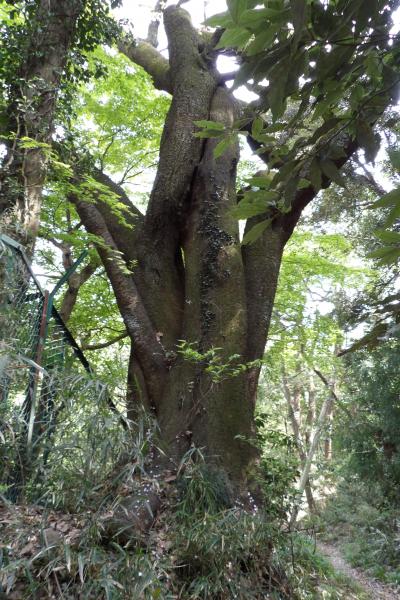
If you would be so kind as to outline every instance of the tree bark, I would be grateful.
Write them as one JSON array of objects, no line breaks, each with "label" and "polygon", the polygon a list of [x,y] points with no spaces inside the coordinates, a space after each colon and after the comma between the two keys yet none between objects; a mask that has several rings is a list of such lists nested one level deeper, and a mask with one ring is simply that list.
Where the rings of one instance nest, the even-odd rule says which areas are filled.
[{"label": "tree bark", "polygon": [[[172,94],[172,99],[161,140],[158,170],[146,214],[142,215],[131,206],[131,214],[136,218],[134,231],[125,229],[101,199],[88,204],[78,197],[71,197],[87,230],[101,239],[98,251],[112,285],[132,346],[128,376],[129,414],[133,418],[143,406],[157,418],[165,454],[176,463],[192,445],[203,447],[207,460],[224,471],[237,488],[245,486],[257,455],[252,439],[254,435],[254,410],[260,367],[258,363],[264,353],[283,251],[304,209],[317,193],[311,185],[298,191],[288,212],[275,215],[271,225],[255,243],[241,247],[237,222],[231,214],[236,202],[235,181],[239,150],[233,143],[219,159],[214,156],[215,140],[195,137],[197,119],[218,121],[230,128],[239,115],[239,105],[216,72],[214,42],[209,43],[193,28],[188,13],[177,5],[164,10],[164,23],[168,41],[168,62],[151,44],[122,42],[119,49],[151,75],[157,87]],[[204,356],[215,348],[226,374],[215,381],[206,360],[188,361],[177,348],[181,339]],[[335,162],[339,169],[357,149],[357,142],[344,142],[343,156]],[[128,274],[125,267],[133,261],[137,262],[133,272]],[[249,219],[247,230],[265,217]],[[327,188],[331,180],[323,176],[322,186]],[[230,368],[238,368],[235,376],[227,376]],[[238,367],[250,363],[247,369]]]},{"label": "tree bark", "polygon": [[[14,139],[7,141],[7,155],[0,173],[0,216],[7,226],[14,227],[13,233],[23,243],[27,243],[32,248],[39,224],[42,191],[47,171],[47,153],[40,144],[50,144],[58,92],[70,48],[75,35],[77,21],[85,0],[40,0],[34,19],[28,25],[30,29],[28,42],[19,75],[22,83],[14,88],[7,116],[9,133],[14,134]],[[28,138],[39,145],[35,147],[25,148],[21,142],[23,137]]]}]

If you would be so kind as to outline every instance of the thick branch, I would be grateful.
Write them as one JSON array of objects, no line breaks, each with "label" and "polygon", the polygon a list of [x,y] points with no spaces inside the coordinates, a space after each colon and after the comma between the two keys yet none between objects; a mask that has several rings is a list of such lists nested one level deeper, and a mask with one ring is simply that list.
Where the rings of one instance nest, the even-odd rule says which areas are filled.
[{"label": "thick branch", "polygon": [[[172,349],[179,337],[181,323],[183,299],[182,256],[178,247],[170,262],[165,254],[156,252],[156,237],[144,231],[144,216],[132,203],[122,187],[114,182],[108,175],[98,169],[93,169],[91,174],[98,182],[107,187],[118,196],[118,203],[122,204],[126,210],[113,210],[113,201],[96,201],[96,209],[107,225],[107,229],[124,260],[133,270],[133,280],[137,290],[146,308],[148,316],[155,330],[163,333],[163,344],[166,349]],[[167,242],[174,239],[174,233],[164,232]],[[165,224],[173,227],[173,222]],[[87,224],[83,218],[84,225],[87,229]]]},{"label": "thick branch", "polygon": [[118,42],[118,49],[133,62],[141,67],[150,75],[153,80],[155,87],[160,90],[172,93],[169,64],[168,60],[164,57],[149,43],[145,41],[132,41],[125,37]]},{"label": "thick branch", "polygon": [[116,244],[101,214],[94,204],[88,204],[76,197],[70,195],[69,200],[75,204],[77,211],[89,232],[103,241],[96,246],[114,291],[119,309],[129,335],[135,346],[135,352],[148,382],[149,393],[154,403],[160,395],[166,371],[164,348],[159,341],[137,289],[132,276],[127,273]]},{"label": "thick branch", "polygon": [[172,6],[167,8],[164,14],[164,22],[168,40],[169,58],[173,91],[173,98],[167,117],[161,140],[159,165],[146,216],[146,226],[149,236],[153,238],[156,245],[160,242],[160,252],[168,254],[175,253],[185,210],[185,201],[188,196],[196,168],[201,158],[204,142],[195,137],[196,128],[194,121],[208,118],[211,101],[217,86],[217,72],[205,63],[201,53],[201,40],[191,23],[189,14],[183,9]]},{"label": "thick branch", "polygon": [[71,315],[76,303],[80,289],[89,279],[94,274],[100,263],[97,257],[93,257],[87,265],[78,273],[74,273],[68,280],[68,288],[62,299],[61,306],[59,312],[64,322],[67,323]]},{"label": "thick branch", "polygon": [[105,342],[94,344],[82,344],[82,350],[88,351],[88,350],[92,351],[106,348],[128,337],[128,332],[126,331],[119,335]]}]

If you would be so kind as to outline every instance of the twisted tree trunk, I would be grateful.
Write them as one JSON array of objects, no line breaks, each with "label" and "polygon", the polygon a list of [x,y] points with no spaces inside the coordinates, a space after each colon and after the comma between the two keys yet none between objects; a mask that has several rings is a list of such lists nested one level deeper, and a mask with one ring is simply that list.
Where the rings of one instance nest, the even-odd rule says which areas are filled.
[{"label": "twisted tree trunk", "polygon": [[[260,366],[256,361],[232,376],[213,379],[205,361],[190,362],[177,350],[180,339],[194,345],[201,355],[220,347],[220,363],[234,367],[261,359],[264,352],[283,250],[304,208],[317,194],[312,186],[298,190],[289,211],[274,218],[272,224],[256,242],[249,246],[240,246],[238,223],[231,213],[237,202],[235,183],[239,149],[234,143],[217,159],[214,155],[216,140],[195,138],[197,120],[212,120],[231,126],[240,114],[239,105],[215,68],[215,40],[207,41],[193,28],[188,13],[180,7],[172,6],[164,11],[164,24],[168,39],[169,60],[162,56],[147,42],[120,42],[120,50],[152,76],[156,87],[172,94],[172,100],[161,140],[158,170],[146,215],[134,208],[123,191],[103,174],[95,172],[94,176],[112,189],[129,209],[128,220],[135,230],[125,228],[103,201],[88,203],[78,196],[70,196],[88,232],[102,238],[98,251],[114,290],[119,309],[132,342],[128,381],[130,417],[142,406],[157,417],[166,454],[176,461],[193,445],[203,447],[207,460],[222,470],[237,489],[247,486],[257,454],[252,440],[254,433],[253,417]],[[349,142],[337,164],[339,168],[357,148],[356,142]],[[137,263],[132,274],[127,274],[116,257],[122,256],[125,264]],[[247,230],[257,222],[258,217],[248,220]],[[324,177],[322,186],[327,187],[331,181]]]}]

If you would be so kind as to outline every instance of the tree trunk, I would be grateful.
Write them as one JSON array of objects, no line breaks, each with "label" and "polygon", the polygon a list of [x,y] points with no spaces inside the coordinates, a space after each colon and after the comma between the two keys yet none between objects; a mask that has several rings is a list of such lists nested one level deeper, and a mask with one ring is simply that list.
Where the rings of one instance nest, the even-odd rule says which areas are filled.
[{"label": "tree trunk", "polygon": [[[67,61],[68,53],[76,31],[76,24],[85,0],[39,0],[34,18],[26,25],[29,30],[29,38],[20,68],[19,76],[24,83],[13,88],[7,116],[8,120],[8,131],[12,139],[7,141],[7,155],[0,173],[0,215],[2,223],[20,241],[28,245],[28,250],[32,250],[39,224],[42,191],[46,175],[48,156],[42,144],[50,144],[58,91],[62,75]],[[32,143],[31,147],[25,147],[21,138],[29,138]]]},{"label": "tree trunk", "polygon": [[[288,408],[288,412],[300,459],[302,468],[304,469],[306,464],[308,443],[308,441],[305,449],[302,441],[300,429],[300,390],[297,386],[293,397],[291,393],[285,373],[282,373],[282,385]],[[309,476],[307,478],[304,488],[305,490],[307,502],[310,514],[313,514],[317,511]],[[299,416],[299,418],[296,417],[296,409]]]},{"label": "tree trunk", "polygon": [[330,394],[324,402],[319,413],[312,436],[310,447],[308,449],[306,459],[304,463],[303,470],[300,478],[298,490],[298,498],[295,504],[290,521],[291,527],[295,526],[302,498],[310,473],[314,457],[316,453],[322,432],[325,425],[327,416],[331,410],[335,399],[334,395]]},{"label": "tree trunk", "polygon": [[[164,12],[164,23],[168,41],[169,59],[165,60],[150,43],[122,41],[119,47],[130,59],[143,67],[152,77],[156,87],[172,94],[172,99],[161,140],[158,170],[146,214],[142,214],[132,206],[124,191],[98,173],[93,174],[116,192],[119,200],[130,208],[134,230],[126,229],[102,200],[87,203],[77,195],[70,196],[86,229],[103,240],[98,251],[114,291],[119,309],[132,342],[128,381],[129,415],[134,418],[143,406],[157,418],[165,452],[176,464],[192,445],[203,447],[207,461],[221,468],[237,489],[247,485],[257,454],[254,444],[254,410],[260,367],[257,361],[263,357],[283,250],[304,208],[316,195],[311,186],[298,191],[290,211],[274,216],[272,224],[255,243],[244,247],[240,244],[238,223],[231,213],[237,202],[235,182],[239,150],[234,142],[218,159],[213,155],[217,140],[196,138],[196,120],[209,120],[221,122],[229,129],[240,116],[239,104],[225,85],[215,67],[215,39],[208,40],[193,28],[188,13],[180,7],[170,6]],[[180,339],[199,353],[197,362],[189,360],[178,349]],[[223,372],[217,379],[210,372],[210,350],[216,353]],[[121,269],[121,255],[125,264],[137,263],[132,275]],[[264,216],[249,219],[246,228],[250,228]],[[345,153],[347,159],[357,147],[351,143]]]}]

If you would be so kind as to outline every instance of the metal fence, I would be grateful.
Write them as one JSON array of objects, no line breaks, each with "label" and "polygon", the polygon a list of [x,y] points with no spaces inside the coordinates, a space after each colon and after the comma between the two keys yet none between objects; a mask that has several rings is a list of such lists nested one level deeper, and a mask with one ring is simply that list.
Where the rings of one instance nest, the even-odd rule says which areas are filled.
[{"label": "metal fence", "polygon": [[[2,415],[7,414],[7,407],[15,416],[18,412],[18,426],[12,430],[16,439],[14,460],[9,461],[8,469],[4,464],[0,479],[13,489],[14,498],[18,496],[18,491],[29,478],[31,466],[40,454],[42,462],[48,452],[43,443],[44,438],[48,440],[54,432],[58,415],[63,408],[63,395],[67,373],[73,373],[75,380],[79,373],[93,376],[93,370],[54,305],[55,296],[86,256],[87,252],[82,253],[76,262],[59,280],[52,291],[43,290],[31,267],[23,246],[8,236],[0,234],[0,406]],[[109,408],[113,411],[118,412],[112,400],[105,391]],[[120,415],[121,424],[126,428],[126,420]],[[0,438],[5,437],[1,430],[2,424],[0,420]]]}]

